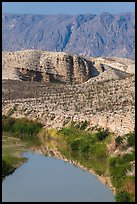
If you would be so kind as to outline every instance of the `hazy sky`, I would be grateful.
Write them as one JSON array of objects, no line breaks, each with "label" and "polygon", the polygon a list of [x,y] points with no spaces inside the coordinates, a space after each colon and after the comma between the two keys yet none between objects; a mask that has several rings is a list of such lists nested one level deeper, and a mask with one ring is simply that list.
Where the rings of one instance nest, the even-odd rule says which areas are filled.
[{"label": "hazy sky", "polygon": [[102,12],[118,13],[127,12],[135,12],[135,2],[2,2],[2,12],[4,13],[8,13],[27,14],[73,14],[83,14],[88,13],[99,14]]}]

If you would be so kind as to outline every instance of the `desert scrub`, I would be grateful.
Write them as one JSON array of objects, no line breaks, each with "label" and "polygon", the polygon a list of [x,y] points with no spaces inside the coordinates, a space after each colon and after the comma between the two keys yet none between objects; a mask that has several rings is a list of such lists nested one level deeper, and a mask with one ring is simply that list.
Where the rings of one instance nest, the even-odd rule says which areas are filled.
[{"label": "desert scrub", "polygon": [[134,151],[133,152],[129,154],[125,154],[122,156],[113,157],[111,158],[109,163],[110,169],[110,174],[113,186],[116,188],[116,201],[119,202],[130,202],[134,201],[135,191],[135,185],[134,176],[130,176],[126,173],[131,170],[132,166],[131,162],[135,160],[135,156]]},{"label": "desert scrub", "polygon": [[7,133],[11,135],[10,136],[16,137],[28,142],[28,144],[33,145],[40,145],[40,140],[38,136],[38,134],[42,128],[42,124],[36,121],[29,120],[25,118],[21,118],[17,119],[10,117],[6,116],[2,116],[2,131]]},{"label": "desert scrub", "polygon": [[18,119],[13,118],[8,116],[2,116],[2,178],[11,173],[25,161],[26,161],[26,159],[21,157],[20,154],[28,150],[33,146],[37,147],[41,145],[42,143],[41,139],[39,136],[39,134],[42,129],[42,125],[36,121],[32,121],[24,118]]},{"label": "desert scrub", "polygon": [[110,136],[109,132],[106,130],[101,130],[97,132],[93,132],[85,130],[87,126],[87,121],[86,121],[81,124],[77,124],[73,121],[68,127],[62,128],[62,129],[58,131],[59,138],[58,149],[64,156],[69,157],[69,159],[72,159],[78,161],[84,166],[88,168],[92,168],[98,175],[108,175],[108,162],[109,154],[106,145],[106,138]]},{"label": "desert scrub", "polygon": [[[72,121],[68,126],[61,129],[56,133],[56,137],[58,138],[57,149],[66,157],[71,160],[74,160],[80,163],[88,169],[93,169],[98,175],[103,176],[110,176],[112,183],[116,190],[116,194],[115,199],[119,202],[134,202],[135,198],[135,184],[134,177],[129,174],[133,169],[133,165],[135,158],[135,153],[134,149],[129,153],[125,153],[125,154],[113,157],[109,153],[107,146],[111,140],[114,135],[110,133],[107,129],[105,130],[99,128],[95,130],[91,131],[85,129],[87,125],[85,121],[84,127],[81,128],[81,123],[76,123]],[[118,149],[120,145],[124,146],[129,147],[127,146],[134,147],[134,134],[130,133],[130,134],[123,136],[123,138],[119,137],[116,138],[116,142]],[[123,141],[126,139],[126,142]],[[130,146],[129,143],[129,139],[130,141]]]},{"label": "desert scrub", "polygon": [[132,147],[135,148],[135,132],[127,134],[126,135],[127,141],[127,145],[128,147]]}]

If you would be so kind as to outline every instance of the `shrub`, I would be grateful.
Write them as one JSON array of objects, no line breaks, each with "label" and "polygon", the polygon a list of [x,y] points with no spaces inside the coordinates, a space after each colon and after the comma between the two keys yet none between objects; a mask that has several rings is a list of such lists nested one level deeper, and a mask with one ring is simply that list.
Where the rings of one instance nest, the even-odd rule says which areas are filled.
[{"label": "shrub", "polygon": [[5,131],[10,131],[12,127],[15,122],[15,119],[10,117],[3,116],[2,119],[2,130]]},{"label": "shrub", "polygon": [[133,147],[134,147],[135,143],[135,133],[129,133],[127,136],[127,144],[130,148],[130,146]]},{"label": "shrub", "polygon": [[14,157],[10,155],[6,156],[5,155],[2,159],[2,177],[4,177],[13,172],[16,168],[21,162],[26,161],[26,158],[22,158]]},{"label": "shrub", "polygon": [[79,140],[73,140],[75,141],[71,142],[70,146],[72,150],[74,150],[75,151],[80,149]]},{"label": "shrub", "polygon": [[[106,145],[104,142],[98,140],[95,133],[92,133],[88,131],[83,130],[75,124],[67,128],[62,128],[62,129],[58,131],[59,135],[61,134],[63,139],[64,136],[63,142],[62,140],[62,145],[65,140],[66,142],[66,143],[63,147],[63,144],[60,148],[64,151],[62,152],[67,152],[69,156],[70,154],[73,156],[73,159],[76,159],[84,165],[89,168],[93,167],[92,168],[101,175],[105,175],[108,167],[108,153]],[[104,131],[101,131],[104,133],[105,132],[105,138],[108,133],[109,132]],[[82,129],[85,128],[84,126]],[[88,122],[84,123],[85,124]]]},{"label": "shrub", "polygon": [[116,201],[119,202],[130,202],[130,194],[126,191],[121,191],[117,193],[116,196]]},{"label": "shrub", "polygon": [[96,138],[100,141],[104,140],[109,134],[109,131],[107,130],[100,130],[100,131],[96,133]]},{"label": "shrub", "polygon": [[131,169],[131,164],[127,161],[130,160],[126,158],[127,156],[124,157],[124,156],[120,157],[112,157],[109,162],[110,169],[110,173],[113,185],[118,189],[123,186],[123,182],[126,178],[127,171]]},{"label": "shrub", "polygon": [[130,154],[124,154],[122,158],[123,162],[123,163],[133,161],[135,160],[135,153],[133,152]]},{"label": "shrub", "polygon": [[40,131],[42,127],[42,124],[36,121],[29,120],[25,118],[16,119],[11,117],[5,117],[5,115],[2,119],[2,130],[6,132],[6,133],[10,133],[10,136],[13,136],[29,142],[29,144],[33,144],[40,145],[40,141],[37,135]]},{"label": "shrub", "polygon": [[39,132],[42,127],[42,124],[36,121],[32,121],[24,118],[18,119],[17,119],[10,117],[3,117],[2,122],[2,127],[3,131],[14,133],[26,134],[31,135]]},{"label": "shrub", "polygon": [[115,140],[116,146],[120,146],[123,142],[123,138],[119,136],[115,138]]},{"label": "shrub", "polygon": [[10,173],[14,171],[15,168],[10,164],[9,164],[4,160],[2,160],[2,177],[4,177]]},{"label": "shrub", "polygon": [[82,124],[80,128],[81,130],[85,130],[88,124],[87,120],[85,120]]}]

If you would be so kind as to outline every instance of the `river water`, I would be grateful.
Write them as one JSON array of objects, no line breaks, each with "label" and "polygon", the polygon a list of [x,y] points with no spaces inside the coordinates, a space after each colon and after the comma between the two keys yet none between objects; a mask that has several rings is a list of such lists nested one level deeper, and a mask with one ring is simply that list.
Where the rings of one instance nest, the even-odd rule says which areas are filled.
[{"label": "river water", "polygon": [[29,160],[20,167],[14,171],[14,173],[6,177],[2,183],[2,202],[115,202],[114,197],[111,190],[105,185],[100,182],[97,177],[90,173],[82,169],[62,160],[51,157],[45,156],[37,153],[27,152],[22,154]]}]

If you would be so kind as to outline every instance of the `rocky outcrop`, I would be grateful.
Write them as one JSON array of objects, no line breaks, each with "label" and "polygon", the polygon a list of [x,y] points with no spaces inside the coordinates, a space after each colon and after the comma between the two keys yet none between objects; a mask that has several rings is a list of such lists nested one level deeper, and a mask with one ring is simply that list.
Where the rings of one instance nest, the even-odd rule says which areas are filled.
[{"label": "rocky outcrop", "polygon": [[3,68],[2,72],[3,78],[2,88],[3,110],[3,114],[9,115],[10,114],[16,117],[27,117],[31,119],[37,119],[47,127],[52,127],[59,128],[65,125],[71,120],[78,122],[87,120],[91,128],[97,125],[106,128],[118,135],[122,135],[134,130],[135,124],[135,94],[135,63],[133,60],[118,58],[88,58],[76,55],[69,55],[65,53],[57,52],[52,52],[33,50],[24,50],[26,51],[10,52],[3,52],[3,60],[2,58]]},{"label": "rocky outcrop", "polygon": [[83,56],[74,55],[70,55],[66,53],[60,52],[51,52],[39,50],[22,50],[24,51],[10,52],[2,52],[2,78],[5,79],[23,80],[28,81],[52,82],[69,83],[82,83],[94,78],[96,80],[115,79],[124,78],[130,74],[135,74],[135,63],[133,60],[118,58],[87,58]]},{"label": "rocky outcrop", "polygon": [[117,69],[123,71],[127,73],[135,74],[135,61],[130,59],[124,58],[108,57],[110,58],[106,57],[102,57],[102,58],[100,57],[96,58],[90,57],[90,59],[94,64],[95,67],[98,67],[100,64],[109,66],[115,68],[113,69]]},{"label": "rocky outcrop", "polygon": [[77,55],[69,55],[65,53],[59,52],[37,51],[39,50],[23,50],[25,51],[9,52],[3,52],[2,55],[2,60],[3,72],[2,70],[3,79],[25,80],[28,81],[44,81],[48,82],[75,83],[81,83],[86,81],[92,77],[98,75],[98,71],[93,66],[91,61],[84,59],[84,58]]}]

